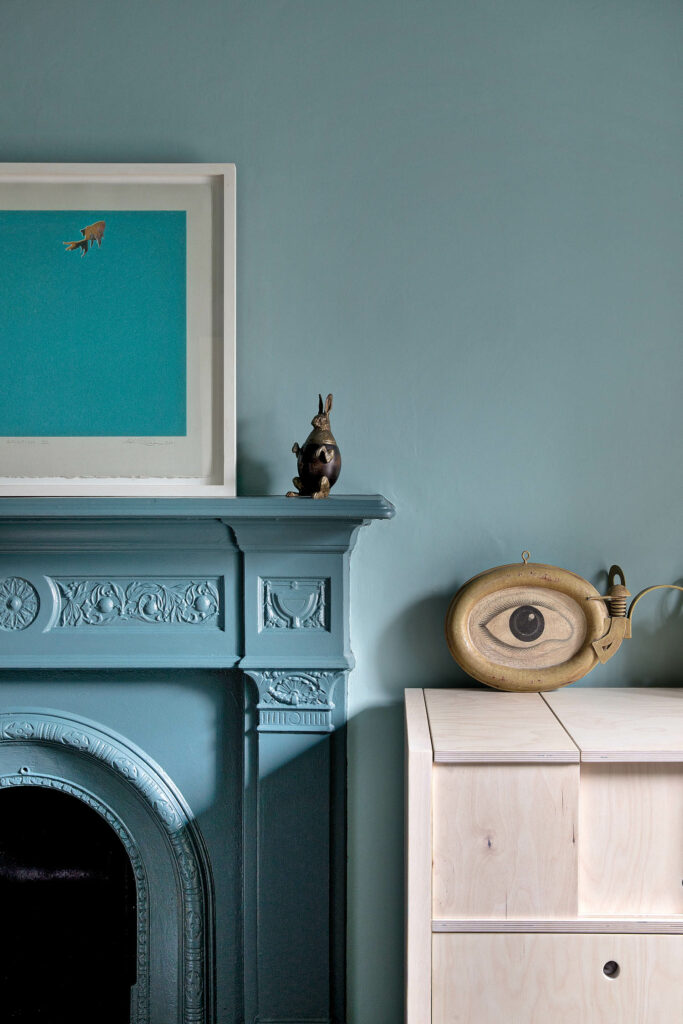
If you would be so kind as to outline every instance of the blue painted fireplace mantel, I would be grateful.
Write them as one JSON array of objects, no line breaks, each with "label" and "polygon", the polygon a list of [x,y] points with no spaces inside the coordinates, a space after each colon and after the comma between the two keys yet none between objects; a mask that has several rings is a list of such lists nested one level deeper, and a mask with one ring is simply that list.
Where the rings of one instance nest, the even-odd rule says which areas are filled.
[{"label": "blue painted fireplace mantel", "polygon": [[[225,686],[242,691],[244,747],[235,763],[242,766],[241,804],[226,844],[241,845],[241,922],[229,943],[220,933],[222,910],[216,915],[218,934],[206,938],[217,949],[216,966],[206,978],[205,1024],[272,1022],[344,1024],[345,1018],[345,965],[346,757],[347,675],[353,664],[349,633],[349,558],[359,528],[375,519],[391,519],[394,507],[381,496],[336,496],[324,501],[278,497],[219,499],[4,498],[0,503],[0,671],[3,699],[21,704],[22,687],[37,677],[57,681],[93,671],[109,681],[138,670],[158,680],[160,672],[203,674],[209,679],[224,671]],[[239,996],[222,998],[221,992],[238,987]]]}]

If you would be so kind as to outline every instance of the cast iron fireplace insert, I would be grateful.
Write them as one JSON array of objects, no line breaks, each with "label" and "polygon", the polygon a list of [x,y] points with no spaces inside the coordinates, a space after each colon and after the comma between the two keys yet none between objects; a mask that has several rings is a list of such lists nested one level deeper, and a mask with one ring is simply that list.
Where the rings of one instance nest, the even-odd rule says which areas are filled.
[{"label": "cast iron fireplace insert", "polygon": [[136,979],[136,886],[131,864],[121,841],[97,812],[69,794],[35,787],[23,786],[0,791],[0,904],[4,923],[0,935],[0,979],[4,1020],[16,1024],[129,1024],[131,991]]}]

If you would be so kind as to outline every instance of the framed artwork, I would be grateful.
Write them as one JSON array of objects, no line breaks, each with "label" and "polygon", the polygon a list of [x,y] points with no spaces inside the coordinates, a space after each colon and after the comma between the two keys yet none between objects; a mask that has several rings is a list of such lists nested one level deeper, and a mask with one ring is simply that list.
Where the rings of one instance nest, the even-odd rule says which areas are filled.
[{"label": "framed artwork", "polygon": [[0,495],[231,496],[235,494],[235,167],[229,164],[0,164]]}]

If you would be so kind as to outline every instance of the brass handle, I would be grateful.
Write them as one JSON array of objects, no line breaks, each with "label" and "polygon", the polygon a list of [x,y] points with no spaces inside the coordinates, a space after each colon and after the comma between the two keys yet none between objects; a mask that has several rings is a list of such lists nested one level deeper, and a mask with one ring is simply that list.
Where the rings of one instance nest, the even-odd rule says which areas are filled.
[{"label": "brass handle", "polygon": [[[636,605],[644,595],[658,589],[672,589],[683,592],[683,586],[675,584],[659,584],[648,587],[639,592],[633,599],[627,613],[627,598],[632,596],[625,585],[625,579],[623,571],[618,565],[612,565],[609,571],[608,578],[608,594],[588,598],[588,600],[599,601],[604,601],[607,605],[612,618],[626,617],[631,620]],[[617,584],[614,579],[619,576],[621,583]]]},{"label": "brass handle", "polygon": [[683,586],[672,584],[662,584],[648,587],[638,593],[631,603],[628,613],[629,620],[631,619],[635,606],[640,599],[646,594],[657,589],[672,589],[680,591],[683,591]]}]

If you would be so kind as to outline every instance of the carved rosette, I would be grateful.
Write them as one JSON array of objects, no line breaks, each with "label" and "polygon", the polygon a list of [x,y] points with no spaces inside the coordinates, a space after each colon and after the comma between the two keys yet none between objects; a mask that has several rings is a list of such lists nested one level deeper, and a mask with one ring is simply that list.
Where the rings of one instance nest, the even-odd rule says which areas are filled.
[{"label": "carved rosette", "polygon": [[[188,811],[162,774],[130,748],[119,742],[102,730],[74,719],[70,721],[56,715],[28,712],[24,715],[9,713],[0,715],[0,743],[62,745],[102,762],[128,784],[139,792],[164,829],[173,853],[180,885],[183,921],[183,1024],[207,1024],[205,980],[211,969],[205,941],[205,909],[211,899],[205,885],[209,868],[202,867],[192,834],[192,820]],[[0,776],[0,788],[23,785],[37,785],[57,789],[81,799],[104,817],[122,841],[130,857],[137,883],[138,923],[137,927],[138,965],[135,1024],[148,1024],[150,1019],[149,896],[143,857],[121,820],[93,794],[64,779],[31,773],[22,768],[17,774]]]},{"label": "carved rosette", "polygon": [[103,580],[55,578],[53,582],[57,588],[60,604],[56,626],[64,628],[142,623],[154,625],[164,624],[217,625],[220,605],[218,580],[171,580],[162,582],[150,580],[132,580],[121,578]]},{"label": "carved rosette", "polygon": [[328,629],[329,605],[328,594],[329,582],[328,578],[263,578],[261,582],[262,588],[262,629],[300,630],[324,630]]},{"label": "carved rosette", "polygon": [[6,630],[23,630],[32,624],[38,615],[39,607],[39,599],[36,589],[26,580],[20,577],[7,577],[0,580],[0,628]]},{"label": "carved rosette", "polygon": [[332,700],[334,686],[342,673],[338,671],[313,670],[295,671],[266,670],[262,671],[249,670],[247,673],[257,685],[259,696],[257,707],[259,714],[258,732],[317,732],[324,733],[333,731],[332,712],[335,706]]}]

